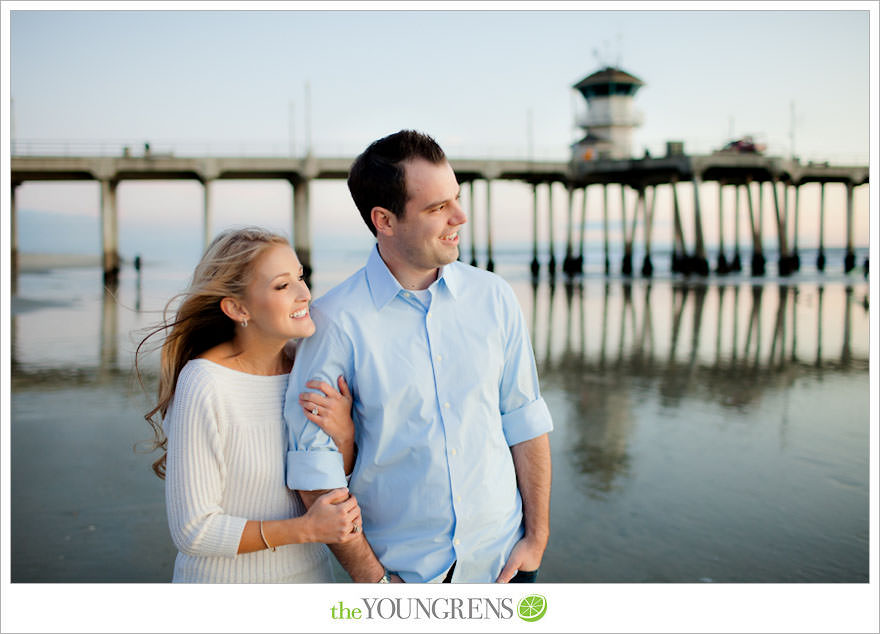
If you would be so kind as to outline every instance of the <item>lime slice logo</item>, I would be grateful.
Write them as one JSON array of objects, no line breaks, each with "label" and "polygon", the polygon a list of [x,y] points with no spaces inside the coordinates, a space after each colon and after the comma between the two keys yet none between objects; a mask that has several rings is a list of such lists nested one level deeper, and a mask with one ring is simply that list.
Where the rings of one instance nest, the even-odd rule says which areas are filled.
[{"label": "lime slice logo", "polygon": [[547,608],[547,602],[544,596],[538,595],[530,595],[523,598],[518,604],[518,615],[523,621],[530,622],[534,622],[539,620],[545,615]]}]

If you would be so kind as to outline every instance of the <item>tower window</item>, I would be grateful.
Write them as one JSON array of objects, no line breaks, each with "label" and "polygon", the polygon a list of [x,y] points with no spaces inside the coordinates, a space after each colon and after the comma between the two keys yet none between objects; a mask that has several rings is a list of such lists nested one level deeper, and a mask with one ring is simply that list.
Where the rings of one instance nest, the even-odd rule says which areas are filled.
[{"label": "tower window", "polygon": [[613,96],[618,95],[629,96],[635,93],[637,86],[630,84],[607,83],[589,86],[583,89],[582,93],[586,99],[601,96]]}]

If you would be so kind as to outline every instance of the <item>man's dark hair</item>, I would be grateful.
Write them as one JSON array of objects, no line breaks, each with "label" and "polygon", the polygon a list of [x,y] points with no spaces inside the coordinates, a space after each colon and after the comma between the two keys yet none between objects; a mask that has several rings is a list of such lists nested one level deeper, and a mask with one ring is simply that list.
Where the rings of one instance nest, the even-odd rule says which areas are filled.
[{"label": "man's dark hair", "polygon": [[404,162],[418,158],[437,164],[446,160],[445,154],[438,144],[429,136],[413,130],[402,130],[375,141],[369,145],[366,150],[357,157],[351,167],[347,182],[352,197],[364,221],[375,237],[377,231],[371,219],[371,210],[377,206],[387,209],[399,218],[403,216],[407,199]]}]

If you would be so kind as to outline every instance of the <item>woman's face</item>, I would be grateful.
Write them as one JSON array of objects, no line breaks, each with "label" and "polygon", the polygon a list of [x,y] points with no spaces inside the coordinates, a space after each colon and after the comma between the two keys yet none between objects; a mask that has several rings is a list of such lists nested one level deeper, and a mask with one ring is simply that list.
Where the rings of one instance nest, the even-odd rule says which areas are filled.
[{"label": "woman's face", "polygon": [[292,248],[286,245],[271,245],[254,263],[253,273],[244,298],[244,304],[248,312],[248,329],[253,328],[267,338],[285,340],[311,336],[315,331],[315,326],[309,314],[309,304],[311,297],[308,287],[303,279],[303,268]]}]

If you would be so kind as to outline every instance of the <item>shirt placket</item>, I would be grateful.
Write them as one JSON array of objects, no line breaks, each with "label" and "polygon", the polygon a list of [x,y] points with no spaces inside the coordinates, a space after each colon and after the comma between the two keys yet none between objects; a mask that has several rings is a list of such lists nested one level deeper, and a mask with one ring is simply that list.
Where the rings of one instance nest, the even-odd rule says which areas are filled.
[{"label": "shirt placket", "polygon": [[445,438],[446,463],[449,477],[451,498],[450,502],[455,518],[454,532],[452,536],[452,546],[458,558],[462,531],[460,518],[464,517],[461,513],[462,496],[459,491],[458,481],[459,465],[462,456],[456,431],[459,425],[459,415],[453,391],[450,386],[452,381],[445,368],[449,366],[445,358],[446,347],[439,326],[444,308],[445,301],[439,298],[439,294],[432,291],[432,300],[424,317],[434,379],[439,416],[442,424]]}]

